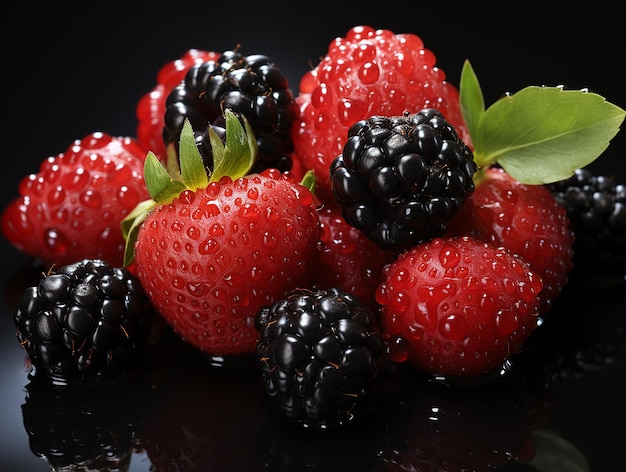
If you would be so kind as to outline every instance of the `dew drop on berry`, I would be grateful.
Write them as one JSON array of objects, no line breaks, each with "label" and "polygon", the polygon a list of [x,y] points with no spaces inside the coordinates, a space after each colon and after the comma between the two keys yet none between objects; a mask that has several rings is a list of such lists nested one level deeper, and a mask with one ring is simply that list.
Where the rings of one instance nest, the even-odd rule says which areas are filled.
[{"label": "dew drop on berry", "polygon": [[499,333],[505,336],[511,335],[513,333],[518,329],[519,325],[519,321],[517,315],[512,311],[499,311],[495,319],[495,324],[497,329]]},{"label": "dew drop on berry", "polygon": [[459,341],[465,337],[467,333],[467,323],[463,317],[452,314],[439,320],[439,332],[444,338],[455,341]]},{"label": "dew drop on berry", "polygon": [[409,344],[406,340],[401,337],[397,337],[387,340],[386,345],[386,349],[387,355],[390,360],[394,362],[399,363],[406,361],[410,356],[411,349]]},{"label": "dew drop on berry", "polygon": [[359,78],[363,84],[373,84],[377,82],[379,78],[380,74],[380,70],[375,62],[366,62],[363,66],[359,68],[358,73]]},{"label": "dew drop on berry", "polygon": [[204,255],[209,255],[217,253],[220,249],[220,245],[217,240],[212,238],[209,238],[203,242],[198,246],[198,250],[199,254]]},{"label": "dew drop on berry", "polygon": [[337,117],[343,126],[350,126],[365,117],[368,111],[368,104],[360,100],[352,99],[345,99],[337,104]]},{"label": "dew drop on berry", "polygon": [[46,249],[58,255],[64,255],[68,251],[69,241],[67,237],[62,233],[58,231],[54,228],[49,228],[44,232],[44,236],[43,238]]},{"label": "dew drop on berry", "polygon": [[442,247],[439,253],[439,260],[441,264],[444,268],[453,268],[457,266],[460,261],[460,253],[455,246],[447,243],[444,247]]}]

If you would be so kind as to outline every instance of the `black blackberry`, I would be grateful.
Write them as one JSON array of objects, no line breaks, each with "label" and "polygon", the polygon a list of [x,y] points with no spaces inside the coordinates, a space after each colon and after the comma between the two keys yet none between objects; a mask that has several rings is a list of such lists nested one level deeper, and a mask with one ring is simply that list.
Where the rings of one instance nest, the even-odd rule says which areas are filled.
[{"label": "black blackberry", "polygon": [[356,123],[351,127],[342,153],[331,164],[331,187],[335,198],[341,206],[346,221],[363,232],[384,249],[401,251],[443,233],[447,222],[459,209],[463,201],[474,189],[473,176],[477,169],[471,149],[462,142],[453,126],[448,123],[440,112],[434,109],[423,109],[417,113],[400,116],[374,116]]},{"label": "black blackberry", "polygon": [[570,276],[571,282],[601,278],[606,280],[611,278],[622,280],[626,274],[626,185],[617,182],[613,177],[594,174],[590,169],[576,169],[570,178],[547,185],[560,205],[566,209],[575,236],[573,266]]},{"label": "black blackberry", "polygon": [[383,382],[388,366],[375,314],[352,295],[337,289],[312,291],[305,289],[296,289],[286,298],[260,310],[255,318],[260,337],[256,352],[268,396],[288,421],[304,428],[319,429],[333,429],[367,416],[375,410],[380,399]]},{"label": "black blackberry", "polygon": [[32,365],[37,369],[45,371],[54,382],[61,384],[77,380],[112,378],[124,372],[147,337],[150,330],[153,308],[137,278],[126,269],[113,268],[103,261],[86,259],[79,262],[61,267],[43,277],[38,284],[24,289],[14,316],[14,321],[17,327],[17,339],[29,356]]},{"label": "black blackberry", "polygon": [[163,135],[166,146],[173,143],[176,150],[185,118],[189,119],[200,152],[207,167],[213,169],[212,149],[208,131],[211,127],[224,141],[225,133],[224,109],[229,109],[246,117],[250,124],[258,143],[258,155],[251,172],[257,172],[272,166],[283,171],[291,170],[292,161],[290,155],[293,149],[290,132],[291,125],[295,117],[295,101],[286,77],[277,65],[267,55],[257,54],[245,56],[236,50],[222,52],[220,59],[207,61],[189,68],[182,83],[172,90],[166,100]]}]

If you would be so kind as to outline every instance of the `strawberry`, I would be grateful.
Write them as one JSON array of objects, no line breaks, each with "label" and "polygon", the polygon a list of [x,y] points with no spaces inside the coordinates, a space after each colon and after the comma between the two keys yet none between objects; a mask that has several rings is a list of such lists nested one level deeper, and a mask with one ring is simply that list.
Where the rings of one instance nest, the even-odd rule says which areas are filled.
[{"label": "strawberry", "polygon": [[456,129],[464,141],[469,142],[469,137],[460,109],[458,91],[446,78],[444,71],[436,66],[436,58],[432,51],[425,48],[421,38],[413,34],[397,34],[388,30],[377,30],[368,26],[358,26],[350,29],[344,37],[337,38],[329,44],[328,52],[316,66],[301,78],[299,94],[296,98],[297,116],[292,128],[292,138],[295,152],[300,158],[306,168],[314,170],[318,182],[317,187],[320,198],[327,201],[332,198],[330,190],[329,169],[332,160],[340,154],[349,129],[356,122],[373,115],[402,115],[405,111],[414,112],[429,107],[437,108]]},{"label": "strawberry", "polygon": [[528,262],[535,271],[541,276],[544,287],[540,296],[542,300],[542,313],[547,313],[553,300],[557,298],[568,281],[568,274],[572,268],[574,235],[565,209],[559,205],[551,192],[545,186],[523,184],[498,167],[485,168],[483,179],[449,223],[448,234],[467,234],[499,246],[505,246]]},{"label": "strawberry", "polygon": [[24,253],[39,259],[46,265],[64,265],[84,259],[101,259],[116,267],[122,264],[124,249],[124,238],[120,228],[120,221],[141,201],[148,197],[143,175],[143,163],[146,152],[133,138],[111,136],[101,132],[95,132],[73,142],[66,151],[42,161],[38,172],[24,177],[19,185],[19,197],[10,202],[2,214],[2,232],[10,243]]},{"label": "strawberry", "polygon": [[164,120],[166,105],[166,100],[170,92],[183,80],[186,73],[192,66],[211,60],[216,60],[220,57],[220,53],[195,49],[189,49],[177,59],[164,64],[157,73],[156,84],[152,89],[141,97],[136,106],[136,115],[138,120],[137,131],[137,141],[145,148],[151,151],[163,161],[166,157],[166,146],[163,138]]},{"label": "strawberry", "polygon": [[330,288],[334,287],[353,294],[369,307],[375,307],[374,291],[382,280],[382,268],[394,259],[394,253],[380,248],[377,244],[367,238],[363,232],[349,225],[342,216],[340,208],[336,205],[325,205],[319,212],[322,232],[320,239],[320,257],[314,267],[314,284],[320,288]]},{"label": "strawberry", "polygon": [[[180,139],[181,181],[169,175],[153,153],[149,153],[146,162],[146,182],[153,198],[140,206],[123,224],[127,238],[127,264],[134,258],[138,276],[155,307],[182,338],[210,356],[234,356],[254,354],[258,336],[254,323],[255,314],[261,307],[272,303],[296,287],[310,285],[312,275],[311,266],[316,256],[320,229],[315,200],[310,190],[296,182],[291,174],[269,169],[257,174],[248,174],[256,153],[256,142],[246,118],[226,109],[226,146],[211,129],[215,167],[209,181],[188,120]],[[245,122],[245,132],[239,120]]]},{"label": "strawberry", "polygon": [[418,368],[431,374],[467,377],[486,374],[501,368],[512,355],[516,354],[537,325],[542,282],[539,276],[518,256],[503,248],[465,236],[453,238],[436,238],[416,246],[399,255],[395,261],[385,267],[383,281],[378,288],[375,299],[381,306],[381,330],[388,346],[390,358],[396,361],[408,360]]}]

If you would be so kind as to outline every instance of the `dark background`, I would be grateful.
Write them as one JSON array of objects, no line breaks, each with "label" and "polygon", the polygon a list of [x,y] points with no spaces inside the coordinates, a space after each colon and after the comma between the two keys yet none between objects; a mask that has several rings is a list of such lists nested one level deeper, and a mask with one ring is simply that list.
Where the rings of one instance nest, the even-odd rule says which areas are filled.
[{"label": "dark background", "polygon": [[[523,6],[488,8],[472,1],[456,7],[452,2],[327,2],[217,2],[192,0],[184,2],[98,2],[82,9],[69,2],[47,2],[38,7],[24,1],[14,6],[13,15],[3,14],[1,21],[3,62],[2,125],[2,179],[0,209],[16,196],[19,179],[36,170],[43,159],[64,151],[74,140],[94,131],[133,136],[136,126],[135,107],[138,99],[155,85],[158,68],[192,48],[222,52],[239,44],[245,53],[264,53],[270,56],[288,76],[293,92],[297,95],[299,78],[324,55],[331,40],[359,24],[418,34],[438,58],[438,66],[446,72],[449,81],[457,85],[464,59],[470,59],[481,83],[488,106],[505,92],[514,92],[528,85],[565,85],[572,88],[587,88],[626,108],[626,89],[621,71],[626,43],[623,17],[597,1],[583,9],[565,4],[553,7],[547,2],[525,2]],[[13,387],[0,380],[9,393],[0,398],[2,424],[0,468],[17,452],[19,465],[28,458],[19,456],[27,448],[25,433],[19,424],[23,379],[18,365],[8,363],[20,348],[10,340],[13,329],[7,307],[2,304],[2,350]],[[626,181],[626,138],[621,131],[608,150],[592,167]],[[0,282],[10,297],[10,276],[28,261],[0,238],[2,269]],[[611,469],[610,457],[616,457],[612,444],[585,444],[588,438],[573,437],[595,461],[594,471]],[[622,389],[602,394],[608,405]],[[563,422],[577,423],[577,416],[563,414]],[[603,420],[592,415],[590,428],[597,428]],[[596,391],[593,382],[581,388]],[[617,416],[625,421],[623,405]],[[38,467],[44,463],[29,457]]]}]

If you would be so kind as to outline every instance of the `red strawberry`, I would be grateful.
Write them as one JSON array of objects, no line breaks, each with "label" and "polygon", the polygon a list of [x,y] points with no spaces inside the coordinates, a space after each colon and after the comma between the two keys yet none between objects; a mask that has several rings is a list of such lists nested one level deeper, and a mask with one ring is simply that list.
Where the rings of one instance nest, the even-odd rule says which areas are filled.
[{"label": "red strawberry", "polygon": [[163,161],[166,157],[166,149],[163,137],[165,102],[172,89],[182,81],[187,71],[194,65],[219,58],[220,53],[195,49],[189,49],[179,58],[167,63],[160,68],[156,77],[157,83],[150,91],[141,97],[137,104],[136,115],[138,119],[137,132],[137,139],[142,146],[151,151]]},{"label": "red strawberry", "polygon": [[332,160],[340,154],[350,126],[356,122],[373,115],[402,115],[405,111],[413,112],[430,107],[437,108],[457,130],[464,141],[469,144],[469,136],[460,108],[458,90],[446,80],[444,71],[435,66],[436,57],[430,50],[425,49],[421,38],[413,34],[396,34],[388,30],[377,30],[368,26],[358,26],[349,30],[345,37],[336,39],[330,43],[327,54],[316,67],[303,76],[300,83],[300,92],[296,99],[298,111],[292,132],[295,153],[299,155],[305,167],[315,171],[320,198],[327,201],[333,197],[330,192],[329,169]]},{"label": "red strawberry", "polygon": [[85,258],[105,260],[113,266],[120,266],[123,260],[124,238],[120,228],[120,221],[141,201],[150,198],[144,183],[143,164],[146,152],[136,141],[128,137],[115,137],[97,131],[71,143],[66,152],[46,159],[42,162],[38,173],[25,176],[19,184],[20,196],[8,204],[2,215],[2,231],[7,240],[25,254],[38,258],[47,265],[65,265]]},{"label": "red strawberry", "polygon": [[375,243],[366,237],[364,233],[348,224],[342,216],[341,211],[337,205],[327,205],[319,210],[322,233],[320,239],[320,248],[321,256],[315,266],[314,284],[320,288],[329,288],[334,287],[353,294],[371,307],[375,306],[374,294],[377,287],[382,281],[382,270],[384,266],[394,260],[394,253],[382,249]]},{"label": "red strawberry", "polygon": [[[128,234],[133,235],[132,228],[136,228],[135,259],[137,274],[156,308],[178,334],[190,344],[213,356],[248,355],[254,353],[258,336],[253,319],[260,308],[282,298],[294,288],[311,284],[312,275],[311,266],[316,257],[320,227],[314,197],[309,189],[297,183],[291,174],[268,169],[259,174],[247,174],[252,159],[232,174],[219,175],[224,166],[234,168],[237,155],[247,158],[255,153],[245,147],[255,145],[249,125],[247,135],[235,129],[238,118],[227,110],[225,157],[222,162],[217,162],[209,182],[188,121],[184,125],[185,136],[181,136],[181,159],[182,181],[170,179],[152,153],[148,155],[146,175],[154,176],[157,171],[164,173],[161,183],[147,179],[147,185],[158,202],[142,221],[134,221]],[[242,148],[237,148],[236,139],[243,136]],[[214,157],[222,155],[214,148]],[[215,135],[213,140],[222,143]]]},{"label": "red strawberry", "polygon": [[433,374],[459,376],[473,376],[488,373],[502,367],[506,360],[518,352],[537,324],[541,280],[522,259],[506,250],[468,237],[453,238],[437,238],[418,245],[400,254],[397,260],[385,267],[383,283],[378,288],[376,298],[381,306],[381,329],[388,345],[390,357],[397,361],[409,360],[420,369]]},{"label": "red strawberry", "polygon": [[484,177],[449,224],[447,233],[457,235],[467,234],[499,246],[504,246],[521,256],[542,279],[544,287],[540,295],[542,302],[541,313],[549,311],[552,300],[557,298],[568,281],[568,274],[572,267],[574,235],[570,225],[566,210],[558,204],[555,198],[545,186],[522,184],[499,167],[485,168]]}]

